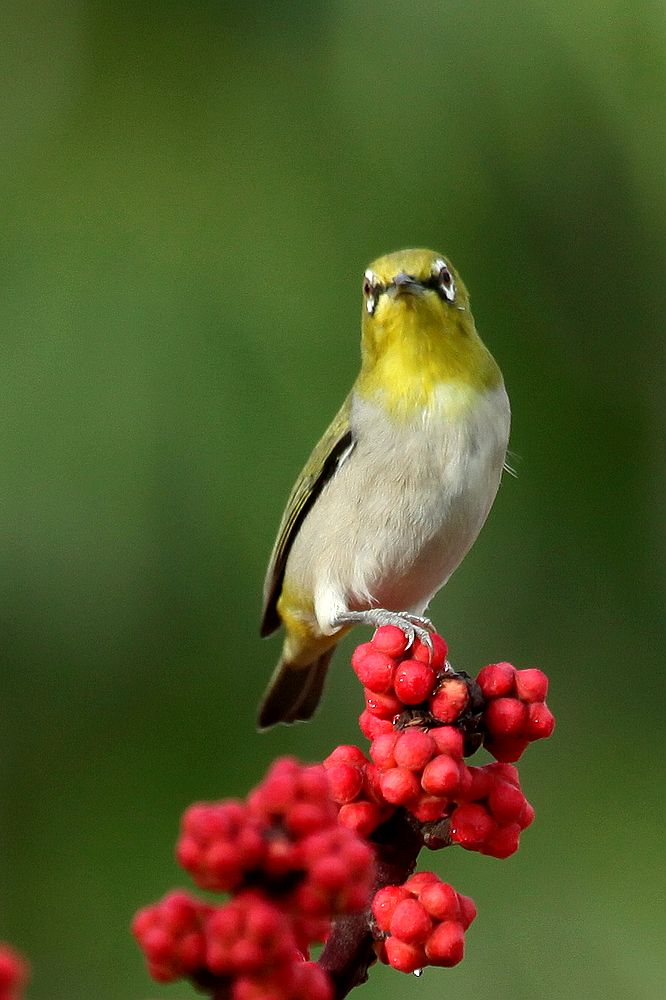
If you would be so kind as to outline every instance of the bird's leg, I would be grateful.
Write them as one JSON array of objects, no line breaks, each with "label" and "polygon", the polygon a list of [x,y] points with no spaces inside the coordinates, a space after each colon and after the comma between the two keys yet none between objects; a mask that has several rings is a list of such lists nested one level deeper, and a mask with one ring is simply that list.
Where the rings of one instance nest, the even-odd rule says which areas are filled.
[{"label": "bird's leg", "polygon": [[362,611],[345,611],[336,616],[333,626],[337,628],[346,625],[359,623],[377,628],[387,625],[396,626],[402,630],[408,639],[408,648],[410,648],[416,637],[432,651],[433,647],[430,633],[434,631],[434,627],[429,619],[406,612],[395,612],[379,608],[372,608]]}]

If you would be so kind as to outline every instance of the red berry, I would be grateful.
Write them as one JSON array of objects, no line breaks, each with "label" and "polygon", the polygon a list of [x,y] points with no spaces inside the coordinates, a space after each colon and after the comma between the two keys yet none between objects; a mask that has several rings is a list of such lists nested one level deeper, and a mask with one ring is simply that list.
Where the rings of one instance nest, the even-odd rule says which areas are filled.
[{"label": "red berry", "polygon": [[308,766],[299,765],[299,771],[297,775],[298,791],[299,797],[309,801],[315,799],[327,805],[330,799],[328,781],[325,769],[322,764],[317,764]]},{"label": "red berry", "polygon": [[495,757],[498,762],[513,762],[518,761],[529,744],[529,740],[524,738],[498,737],[497,738],[484,740],[484,745],[488,751]]},{"label": "red berry", "polygon": [[520,827],[518,823],[510,823],[510,824],[498,827],[485,841],[480,849],[483,854],[503,859],[510,856],[518,849],[520,834]]},{"label": "red berry", "polygon": [[388,932],[393,914],[398,904],[403,900],[407,899],[409,895],[407,888],[400,886],[387,886],[377,891],[372,902],[372,912],[378,926],[381,931]]},{"label": "red berry", "polygon": [[316,801],[296,801],[285,814],[283,818],[284,825],[293,836],[300,838],[328,827],[331,821],[331,813],[330,809],[331,799],[324,804]]},{"label": "red berry", "polygon": [[393,687],[393,678],[397,662],[390,656],[385,653],[371,647],[370,651],[365,653],[361,659],[357,658],[356,663],[352,657],[352,664],[361,683],[369,690],[375,693],[383,693],[390,692]]},{"label": "red berry", "polygon": [[384,769],[394,767],[396,763],[395,750],[400,734],[392,729],[390,733],[382,735],[373,740],[370,749],[370,756],[377,766]]},{"label": "red berry", "polygon": [[529,705],[527,711],[527,722],[525,735],[531,740],[550,737],[555,727],[555,720],[547,705],[543,703],[535,703]]},{"label": "red berry", "polygon": [[382,794],[386,801],[394,805],[406,805],[417,798],[420,792],[420,787],[418,779],[411,771],[405,768],[395,767],[383,772],[380,777],[380,785]]},{"label": "red berry", "polygon": [[494,785],[488,798],[488,804],[494,818],[502,825],[518,822],[523,813],[526,801],[522,791],[514,785],[500,779]]},{"label": "red berry", "polygon": [[359,717],[359,725],[363,734],[367,739],[372,740],[382,734],[393,731],[392,721],[378,718],[365,709]]},{"label": "red berry", "polygon": [[310,881],[319,888],[331,893],[338,893],[344,888],[348,875],[346,861],[343,856],[329,856],[323,857],[312,865],[310,872]]},{"label": "red berry", "polygon": [[339,803],[348,803],[357,798],[363,788],[364,772],[359,766],[340,762],[326,765],[332,797]]},{"label": "red berry", "polygon": [[353,884],[348,884],[340,899],[340,909],[344,912],[355,912],[367,909],[370,892],[365,885]]},{"label": "red berry", "polygon": [[432,918],[438,921],[457,920],[460,914],[458,896],[455,890],[449,885],[439,880],[423,887],[419,897],[421,903]]},{"label": "red berry", "polygon": [[395,908],[390,924],[390,933],[401,940],[414,944],[423,944],[430,934],[432,927],[432,920],[421,903],[416,898],[408,898],[399,902]]},{"label": "red berry", "polygon": [[421,771],[436,751],[436,743],[425,731],[416,728],[406,730],[399,735],[394,748],[394,755],[396,764],[414,771]]},{"label": "red berry", "polygon": [[300,917],[309,920],[325,920],[330,912],[330,894],[319,886],[314,884],[310,881],[305,881],[298,886],[293,895],[293,903]]},{"label": "red berry", "polygon": [[435,717],[441,721],[448,723],[454,722],[467,708],[469,701],[469,693],[465,681],[461,678],[450,678],[443,681],[429,702],[430,710]]},{"label": "red berry", "polygon": [[460,763],[460,784],[457,792],[456,797],[460,802],[467,801],[472,799],[472,794],[475,781],[471,767],[467,766],[462,760]]},{"label": "red berry", "polygon": [[526,829],[533,821],[535,817],[535,811],[532,805],[526,800],[523,811],[518,821],[521,829]]},{"label": "red berry", "polygon": [[462,732],[458,729],[449,725],[431,729],[430,734],[436,744],[437,748],[440,753],[445,753],[454,758],[460,760],[463,758],[464,743]]},{"label": "red berry", "polygon": [[409,658],[430,665],[434,651],[434,644],[433,646],[433,650],[426,644],[422,642],[423,641],[416,637],[409,651]]},{"label": "red berry", "polygon": [[451,839],[455,842],[468,849],[477,850],[482,846],[497,829],[497,825],[487,810],[481,805],[469,803],[465,803],[454,810],[451,816]]},{"label": "red berry", "polygon": [[444,639],[437,633],[432,633],[430,637],[432,644],[432,650],[424,643],[419,639],[415,640],[411,653],[412,658],[428,664],[436,671],[440,670],[444,666],[448,652],[448,646]]},{"label": "red berry", "polygon": [[384,818],[382,811],[376,803],[367,801],[357,801],[342,805],[338,815],[339,822],[362,837],[367,837],[383,822]]},{"label": "red berry", "polygon": [[310,1000],[333,1000],[334,994],[333,984],[326,971],[317,962],[296,962],[293,967],[292,974],[292,984],[288,1000],[301,1000],[306,997]]},{"label": "red berry", "polygon": [[402,661],[397,668],[394,677],[394,687],[396,696],[404,705],[416,705],[425,701],[432,693],[435,682],[435,671],[426,663],[412,659]]},{"label": "red berry", "polygon": [[472,898],[459,893],[457,893],[460,913],[460,921],[464,931],[469,927],[476,917],[477,913],[477,908]]},{"label": "red berry", "polygon": [[426,823],[431,823],[441,819],[447,810],[449,803],[448,799],[424,793],[414,802],[409,804],[409,811],[419,822]]},{"label": "red berry", "polygon": [[454,920],[438,924],[432,932],[426,943],[426,955],[431,965],[449,967],[456,965],[462,960],[464,953],[464,933],[461,925],[458,921]]},{"label": "red berry", "polygon": [[523,701],[532,703],[537,702],[543,702],[547,696],[548,688],[548,677],[540,669],[530,668],[516,671],[515,678],[515,687],[517,696]]},{"label": "red berry", "polygon": [[419,945],[410,944],[392,936],[385,941],[386,962],[399,971],[411,973],[425,966],[428,962],[425,950]]},{"label": "red berry", "polygon": [[403,704],[396,696],[385,693],[384,694],[372,692],[368,689],[364,689],[367,711],[371,714],[379,718],[387,720],[391,720],[403,710]]},{"label": "red berry", "polygon": [[434,872],[424,871],[413,874],[404,884],[404,888],[414,895],[418,897],[425,887],[435,882],[440,882],[439,878]]},{"label": "red berry", "polygon": [[485,770],[492,775],[493,780],[501,779],[520,788],[520,782],[518,770],[512,763],[498,761],[484,766]]},{"label": "red berry", "polygon": [[446,754],[440,754],[428,763],[423,772],[421,779],[421,785],[428,794],[451,797],[456,793],[460,785],[461,773],[461,764]]},{"label": "red berry", "polygon": [[247,803],[253,815],[275,814],[286,811],[297,796],[297,775],[298,763],[292,758],[282,758],[272,765],[264,779],[248,796]]},{"label": "red berry", "polygon": [[494,779],[487,766],[470,766],[466,768],[468,776],[470,780],[468,786],[465,790],[465,799],[469,801],[478,801],[487,797],[493,786]]},{"label": "red berry", "polygon": [[365,768],[364,783],[364,792],[367,797],[381,806],[385,806],[381,789],[380,779],[381,771],[379,767],[373,763],[368,763]]},{"label": "red berry", "polygon": [[346,830],[340,830],[337,835],[341,850],[345,858],[348,871],[348,877],[352,880],[363,879],[364,884],[369,886],[374,876],[374,851],[371,845]]},{"label": "red berry", "polygon": [[478,675],[476,680],[486,698],[497,698],[512,694],[514,687],[515,669],[510,663],[502,662],[495,664],[491,664],[483,668]]},{"label": "red berry", "polygon": [[7,944],[0,943],[0,997],[4,1000],[19,1000],[19,991],[27,982],[29,975],[29,968],[27,963],[18,952]]},{"label": "red berry", "polygon": [[398,627],[393,625],[386,625],[377,629],[374,635],[371,643],[374,648],[395,658],[401,657],[407,648],[408,639],[404,632]]},{"label": "red berry", "polygon": [[353,651],[351,659],[352,668],[358,675],[358,670],[366,656],[371,655],[376,651],[371,642],[365,642],[367,643],[360,644]]},{"label": "red berry", "polygon": [[483,718],[484,723],[491,734],[495,737],[503,737],[507,736],[517,738],[523,735],[527,719],[527,706],[517,699],[510,697],[502,697],[490,701],[486,708]]},{"label": "red berry", "polygon": [[328,768],[330,764],[344,763],[354,765],[364,765],[366,762],[366,758],[362,750],[354,745],[340,745],[333,750],[323,762],[324,767]]}]

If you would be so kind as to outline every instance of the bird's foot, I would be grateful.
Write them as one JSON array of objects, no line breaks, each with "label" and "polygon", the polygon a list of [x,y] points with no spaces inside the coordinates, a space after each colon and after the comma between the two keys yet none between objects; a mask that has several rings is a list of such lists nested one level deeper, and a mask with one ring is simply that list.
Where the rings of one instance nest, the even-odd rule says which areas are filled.
[{"label": "bird's foot", "polygon": [[433,647],[431,633],[435,631],[434,626],[428,618],[404,612],[395,612],[379,608],[374,608],[363,611],[347,611],[338,615],[334,623],[335,627],[358,623],[377,628],[387,625],[391,625],[401,628],[408,640],[408,649],[412,646],[416,638],[426,645],[432,653]]}]

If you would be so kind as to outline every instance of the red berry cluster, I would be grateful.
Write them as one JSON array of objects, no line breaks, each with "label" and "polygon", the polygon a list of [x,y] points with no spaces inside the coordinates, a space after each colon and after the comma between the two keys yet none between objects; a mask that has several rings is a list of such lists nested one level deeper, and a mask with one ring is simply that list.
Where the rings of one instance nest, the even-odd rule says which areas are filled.
[{"label": "red berry cluster", "polygon": [[428,732],[418,727],[399,731],[394,730],[374,738],[369,752],[379,771],[379,785],[383,797],[393,805],[406,807],[421,822],[431,822],[442,818],[463,788],[471,788],[470,770],[463,763],[463,737],[459,730],[448,725]]},{"label": "red berry cluster", "polygon": [[451,967],[460,962],[464,952],[464,933],[476,916],[476,907],[471,899],[458,893],[431,871],[413,875],[401,886],[386,886],[378,891],[373,900],[372,911],[377,931],[377,952],[380,960],[403,972],[410,973],[427,965]]},{"label": "red berry cluster", "polygon": [[448,817],[451,825],[450,840],[466,848],[499,857],[506,857],[517,849],[520,832],[533,820],[534,812],[521,791],[516,769],[509,765],[496,763],[480,766],[467,766],[463,759],[463,737],[459,730],[450,725],[426,732],[421,729],[409,729],[380,736],[373,741],[369,752],[380,770],[379,785],[384,798],[395,805],[404,807],[421,822],[430,823]]},{"label": "red berry cluster", "polygon": [[199,985],[206,986],[216,977],[229,982],[232,1000],[259,1000],[269,996],[287,1000],[301,1000],[304,990],[316,1000],[331,1000],[331,986],[326,974],[314,963],[307,962],[298,947],[293,929],[282,910],[257,891],[247,890],[220,908],[204,904],[182,891],[171,892],[158,903],[138,911],[131,928],[146,956],[150,973],[156,981],[167,982],[183,977],[190,977]]},{"label": "red berry cluster", "polygon": [[382,794],[379,782],[379,768],[367,759],[360,749],[352,745],[343,745],[337,747],[323,762],[329,781],[331,796],[339,805],[339,822],[366,838],[393,813],[395,807],[387,802]]},{"label": "red berry cluster", "polygon": [[498,858],[506,858],[518,850],[520,834],[534,820],[534,810],[521,791],[517,770],[512,765],[499,762],[468,770],[476,772],[473,781],[474,795],[455,807],[449,816],[451,841],[467,849]]},{"label": "red berry cluster", "polygon": [[289,757],[275,762],[264,780],[245,800],[195,804],[185,812],[176,854],[179,861],[201,888],[236,893],[228,903],[217,907],[204,904],[182,892],[172,893],[160,902],[137,913],[132,929],[145,953],[152,976],[161,982],[187,976],[203,987],[213,979],[230,980],[232,1000],[251,1000],[270,996],[276,1000],[298,1000],[306,993],[316,1000],[329,1000],[332,987],[324,970],[306,961],[311,943],[324,940],[330,931],[332,918],[367,907],[374,873],[374,850],[352,830],[338,822],[338,808],[330,794],[327,773],[323,766],[304,766]]},{"label": "red berry cluster", "polygon": [[207,966],[215,975],[233,979],[232,1000],[250,1000],[274,996],[288,1000],[301,1000],[302,996],[311,994],[318,1000],[331,1000],[331,986],[326,973],[314,963],[306,962],[295,924],[287,919],[283,910],[256,890],[248,890],[213,912],[206,926]]},{"label": "red berry cluster", "polygon": [[204,930],[207,919],[213,908],[199,901],[183,891],[174,891],[165,896],[160,902],[142,909],[136,914],[132,923],[132,930],[145,954],[150,974],[157,982],[168,982],[182,977],[193,976],[205,965],[206,948]]},{"label": "red berry cluster", "polygon": [[27,964],[20,954],[7,944],[0,943],[0,1000],[21,1000],[23,989],[29,977],[29,970]]},{"label": "red berry cluster", "polygon": [[484,742],[486,749],[500,762],[514,762],[518,760],[530,742],[551,736],[556,721],[545,703],[548,687],[548,677],[541,671],[533,668],[518,670],[509,663],[503,662],[485,666],[476,678],[486,703],[480,724],[485,731]]},{"label": "red berry cluster", "polygon": [[536,669],[517,670],[509,663],[492,664],[482,669],[475,683],[464,675],[456,674],[447,662],[447,644],[437,633],[432,636],[433,651],[418,639],[408,650],[408,640],[400,629],[394,626],[384,626],[377,630],[372,640],[357,647],[352,657],[352,666],[364,686],[366,707],[359,719],[361,730],[371,741],[410,721],[425,728],[456,725],[464,731],[466,752],[474,750],[481,740],[498,761],[511,762],[518,760],[529,742],[550,736],[554,728],[554,718],[545,703],[548,681],[545,673]]},{"label": "red berry cluster", "polygon": [[338,824],[337,807],[331,796],[326,771],[322,765],[304,767],[291,758],[283,758],[272,766],[263,782],[252,791],[245,802],[196,803],[185,812],[176,851],[177,859],[201,888],[217,891],[234,891],[243,885],[260,883],[269,891],[280,896],[284,905],[302,914],[328,918],[340,912],[362,908],[367,901],[372,873],[372,849],[352,832]]},{"label": "red berry cluster", "polygon": [[[419,640],[410,645],[402,630],[387,625],[354,651],[352,664],[364,687],[366,707],[358,721],[370,742],[369,759],[357,746],[339,745],[320,766],[307,767],[290,758],[279,760],[246,799],[194,804],[184,813],[176,858],[202,889],[233,894],[224,905],[214,906],[177,891],[138,913],[132,926],[155,979],[166,982],[184,976],[209,994],[244,1000],[333,1000],[333,982],[325,970],[333,971],[338,989],[361,982],[374,955],[395,968],[410,973],[426,965],[453,966],[463,958],[464,934],[477,913],[473,902],[431,873],[416,874],[400,885],[382,885],[382,880],[400,881],[413,869],[420,847],[458,846],[502,859],[516,851],[521,833],[535,816],[521,789],[515,762],[530,741],[551,735],[555,722],[545,703],[548,680],[540,670],[517,670],[507,662],[486,666],[475,680],[450,668],[446,643],[439,635],[432,635],[432,650]],[[466,759],[483,743],[497,761],[479,766],[466,764]],[[319,965],[308,961],[311,944],[328,940]],[[368,925],[373,931],[375,953],[367,947]],[[344,973],[346,953],[350,962],[366,963]],[[18,1000],[14,994],[0,994],[0,1000]]]},{"label": "red berry cluster", "polygon": [[241,977],[235,980],[232,992],[232,1000],[305,1000],[333,1000],[333,990],[330,979],[327,974],[316,962],[306,961],[295,961],[276,968],[269,974]]},{"label": "red berry cluster", "polygon": [[[435,693],[442,679],[439,675],[446,667],[447,645],[439,635],[432,635],[433,650],[417,639],[407,652],[408,640],[402,630],[395,626],[384,626],[376,630],[372,640],[357,647],[352,656],[352,666],[364,687],[366,707],[359,720],[364,735],[371,740],[380,735],[392,731],[394,722],[404,712],[417,706],[428,708],[433,714],[437,708],[443,708],[447,717],[440,721],[450,722],[451,706],[445,698],[437,705]],[[467,703],[467,689],[463,693],[457,689],[453,698],[464,700],[463,711]]]}]

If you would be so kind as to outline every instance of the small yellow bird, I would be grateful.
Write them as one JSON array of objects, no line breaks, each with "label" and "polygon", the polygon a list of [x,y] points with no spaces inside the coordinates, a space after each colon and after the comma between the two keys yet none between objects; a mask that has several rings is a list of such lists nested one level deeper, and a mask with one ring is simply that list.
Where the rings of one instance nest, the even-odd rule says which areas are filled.
[{"label": "small yellow bird", "polygon": [[259,726],[309,719],[318,705],[333,647],[354,623],[399,625],[412,641],[415,635],[429,641],[430,623],[422,615],[432,597],[446,583],[476,539],[496,496],[504,464],[510,429],[510,406],[499,367],[476,332],[467,290],[446,257],[426,249],[409,249],[378,258],[364,274],[360,373],[344,404],[307,462],[289,497],[266,575],[261,635],[269,635],[283,623],[286,632],[282,654],[259,710]]}]

